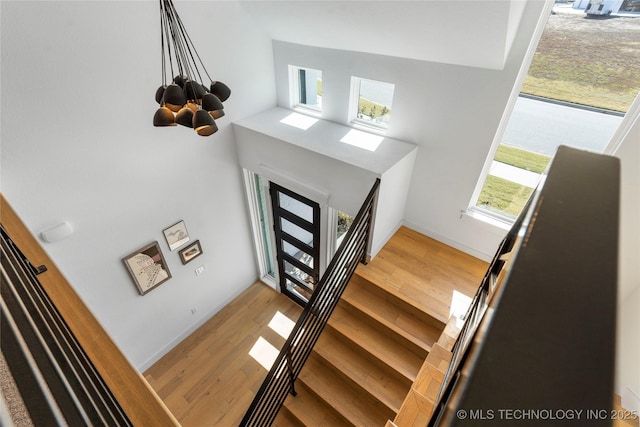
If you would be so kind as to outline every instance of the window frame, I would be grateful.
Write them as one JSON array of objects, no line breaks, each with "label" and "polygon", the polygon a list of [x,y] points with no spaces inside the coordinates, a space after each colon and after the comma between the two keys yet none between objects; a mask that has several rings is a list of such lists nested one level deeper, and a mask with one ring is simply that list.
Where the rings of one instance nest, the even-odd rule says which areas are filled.
[{"label": "window frame", "polygon": [[[362,80],[366,81],[393,86],[394,94],[395,97],[395,84],[379,80],[355,76],[351,76],[351,80],[349,101],[348,120],[352,127],[362,130],[384,135],[388,132],[389,125],[380,125],[372,121],[365,120],[358,117],[359,111],[360,87]],[[392,104],[387,108],[392,109]]]},{"label": "window frame", "polygon": [[522,87],[526,78],[534,56],[550,15],[555,4],[555,0],[545,0],[545,4],[543,12],[538,20],[534,34],[531,40],[521,66],[496,132],[489,151],[466,210],[462,213],[474,218],[479,219],[485,222],[500,226],[502,228],[512,225],[517,217],[513,218],[499,212],[477,206],[477,203],[490,171],[499,146],[502,142]]},{"label": "window frame", "polygon": [[[322,113],[322,105],[320,104],[310,105],[302,102],[302,89],[300,79],[301,72],[311,71],[319,73],[322,76],[322,70],[314,69],[314,68],[289,65],[289,83],[290,105],[291,109],[318,116]],[[322,77],[319,79],[322,81]],[[306,89],[305,94],[306,96]]]}]

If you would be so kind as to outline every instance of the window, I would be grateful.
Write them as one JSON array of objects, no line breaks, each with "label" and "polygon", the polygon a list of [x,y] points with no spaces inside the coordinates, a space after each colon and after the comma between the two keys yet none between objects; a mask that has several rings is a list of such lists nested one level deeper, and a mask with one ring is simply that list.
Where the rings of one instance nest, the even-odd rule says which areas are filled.
[{"label": "window", "polygon": [[322,72],[314,69],[290,66],[290,82],[291,104],[292,108],[300,107],[304,109],[308,109],[316,111],[321,111],[322,107]]},{"label": "window", "polygon": [[261,246],[262,252],[262,259],[264,264],[262,273],[275,279],[275,266],[274,257],[272,249],[271,238],[268,214],[268,205],[269,203],[267,194],[268,182],[261,176],[257,174],[253,174],[253,179],[258,217],[259,221],[259,226],[260,238],[263,243]]},{"label": "window", "polygon": [[375,129],[384,131],[388,129],[390,119],[395,85],[388,83],[360,78],[356,77],[352,77],[351,115],[353,123]]},{"label": "window", "polygon": [[337,215],[336,240],[336,247],[337,249],[340,245],[355,218],[348,214],[338,210]]},{"label": "window", "polygon": [[629,49],[633,49],[632,35],[637,29],[627,28],[621,20],[590,20],[588,25],[584,25],[584,13],[575,13],[574,6],[556,4],[544,27],[526,76],[522,76],[523,85],[503,134],[498,136],[492,157],[487,163],[471,204],[471,209],[510,222],[519,214],[559,145],[565,145],[594,152],[603,153],[640,88],[640,79],[627,74],[632,62],[637,63]]}]

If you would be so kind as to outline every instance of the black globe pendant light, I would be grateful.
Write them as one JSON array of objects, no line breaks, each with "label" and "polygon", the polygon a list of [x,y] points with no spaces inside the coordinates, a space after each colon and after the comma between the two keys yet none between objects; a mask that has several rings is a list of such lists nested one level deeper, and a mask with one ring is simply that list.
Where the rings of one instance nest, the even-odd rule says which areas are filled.
[{"label": "black globe pendant light", "polygon": [[[172,0],[159,0],[160,9],[162,84],[156,91],[155,98],[160,107],[156,112],[153,119],[153,125],[160,127],[180,125],[194,129],[199,136],[210,136],[219,129],[214,119],[224,116],[224,103],[229,97],[231,92],[228,86],[221,82],[212,79],[206,69],[176,10]],[[210,83],[208,87],[203,83],[202,74],[207,77]],[[171,82],[167,83],[167,75],[175,76]]]}]

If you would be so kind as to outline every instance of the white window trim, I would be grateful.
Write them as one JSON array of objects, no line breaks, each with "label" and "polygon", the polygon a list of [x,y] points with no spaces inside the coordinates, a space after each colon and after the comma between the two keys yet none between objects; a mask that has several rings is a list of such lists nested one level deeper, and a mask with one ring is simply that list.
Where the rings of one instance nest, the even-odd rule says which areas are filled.
[{"label": "white window trim", "polygon": [[490,170],[498,148],[502,141],[521,89],[527,74],[550,15],[556,0],[545,0],[545,6],[536,25],[535,31],[527,50],[506,107],[501,118],[499,125],[470,201],[464,213],[469,213],[472,217],[495,225],[502,224],[511,225],[516,219],[476,206],[477,202]]},{"label": "white window trim", "polygon": [[502,229],[506,231],[510,230],[511,227],[515,220],[516,219],[505,215],[503,215],[498,212],[488,210],[481,207],[475,206],[471,206],[460,214],[475,219]]},{"label": "white window trim", "polygon": [[[255,173],[243,168],[243,172],[250,219],[254,244],[254,250],[258,264],[259,274],[260,280],[280,293],[277,266],[274,266],[274,276],[271,276],[268,272],[267,260],[264,251],[266,244],[262,234],[258,202],[258,196],[256,190],[256,184]],[[269,224],[269,231],[272,241],[276,241],[272,225],[273,224],[272,213],[267,209],[268,220]],[[270,199],[269,191],[266,191],[266,195]]]},{"label": "white window trim", "polygon": [[303,113],[317,117],[320,117],[322,112],[322,108],[301,104],[299,96],[300,92],[299,70],[313,70],[321,73],[323,71],[311,68],[289,65],[289,104],[291,109]]},{"label": "white window trim", "polygon": [[[264,178],[265,182],[273,181],[320,204],[320,255],[318,260],[321,277],[337,249],[335,236],[337,232],[337,210],[329,207],[327,203],[330,195],[322,190],[316,189],[264,165],[261,165],[262,172],[256,172]],[[255,173],[243,168],[245,187],[254,244],[254,250],[258,264],[260,280],[280,293],[280,282],[277,261],[274,257],[274,277],[268,274],[267,260],[264,251],[266,243],[262,235],[256,186]],[[267,209],[268,226],[271,242],[276,242],[272,209]],[[270,193],[266,187],[265,192],[270,208],[271,204]],[[275,258],[276,247],[272,248]]]},{"label": "white window trim", "polygon": [[338,210],[331,207],[327,207],[326,211],[327,221],[327,243],[326,247],[327,251],[327,255],[326,256],[327,260],[331,260],[335,254],[338,248],[336,236],[338,227]]},{"label": "white window trim", "polygon": [[357,129],[381,135],[386,135],[388,131],[388,126],[381,126],[373,124],[371,122],[357,118],[360,94],[360,81],[365,80],[374,81],[382,83],[386,83],[381,81],[352,76],[351,79],[348,115],[347,119],[351,126]]}]

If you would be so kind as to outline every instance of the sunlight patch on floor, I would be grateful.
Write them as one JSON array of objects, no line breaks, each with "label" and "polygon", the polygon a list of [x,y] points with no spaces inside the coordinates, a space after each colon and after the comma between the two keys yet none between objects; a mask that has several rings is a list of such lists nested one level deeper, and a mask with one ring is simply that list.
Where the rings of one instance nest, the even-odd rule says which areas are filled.
[{"label": "sunlight patch on floor", "polygon": [[[249,352],[249,355],[257,361],[262,366],[267,370],[270,370],[278,355],[280,350],[267,341],[265,338],[261,337],[260,336]],[[295,322],[279,311],[277,311],[272,318],[268,325],[272,330],[285,339],[287,339],[295,325]]]},{"label": "sunlight patch on floor", "polygon": [[279,311],[275,313],[268,326],[282,337],[287,339],[292,330],[295,325],[295,322],[284,315]]},{"label": "sunlight patch on floor", "polygon": [[270,370],[280,351],[265,339],[260,336],[254,345],[249,352],[249,355],[257,361],[260,365],[264,367],[267,371]]}]

